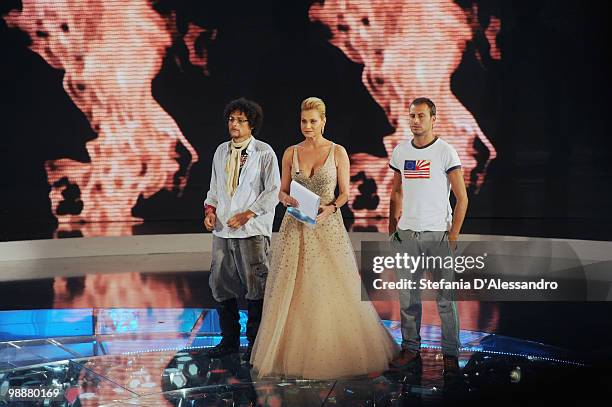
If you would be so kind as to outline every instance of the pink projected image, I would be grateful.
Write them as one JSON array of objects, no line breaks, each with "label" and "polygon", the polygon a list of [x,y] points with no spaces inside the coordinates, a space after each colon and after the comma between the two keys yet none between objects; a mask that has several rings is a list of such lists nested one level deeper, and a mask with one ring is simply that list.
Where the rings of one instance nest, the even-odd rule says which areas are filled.
[{"label": "pink projected image", "polygon": [[[291,40],[273,38],[263,29],[256,48],[246,43],[252,32],[222,20],[205,20],[216,8],[195,2],[92,0],[24,0],[22,8],[2,16],[9,26],[25,31],[31,39],[30,49],[63,74],[63,89],[86,118],[96,137],[85,144],[88,159],[76,159],[63,151],[45,163],[51,210],[59,222],[58,231],[80,231],[83,236],[133,234],[132,225],[149,217],[137,205],[167,190],[174,198],[184,198],[184,213],[176,206],[178,199],[164,202],[163,214],[176,214],[177,219],[202,217],[201,206],[206,189],[213,146],[224,135],[215,124],[225,102],[250,93],[263,104],[265,113],[293,103],[310,86],[302,79],[283,90],[274,73],[248,71],[265,60],[273,61],[267,67],[288,73],[284,83],[292,83],[302,73],[284,53]],[[439,108],[435,131],[459,152],[468,189],[476,195],[482,186],[490,163],[498,153],[472,113],[451,89],[451,81],[477,32],[488,45],[487,60],[499,60],[502,56],[495,42],[502,22],[492,15],[481,23],[476,3],[465,9],[452,0],[412,1],[328,1],[309,3],[300,12],[305,25],[295,31],[325,26],[332,37],[318,36],[319,46],[332,44],[347,57],[335,65],[324,62],[319,78],[332,78],[357,65],[362,66],[361,84],[357,76],[336,89],[331,79],[322,89],[340,97],[330,105],[335,114],[348,97],[340,93],[347,85],[365,95],[358,103],[368,112],[382,109],[387,122],[373,125],[377,134],[360,133],[358,146],[343,141],[351,157],[351,196],[348,206],[356,220],[351,227],[385,231],[392,174],[388,167],[388,155],[401,140],[412,137],[407,122],[409,102],[415,97],[428,96]],[[278,151],[282,151],[289,128],[267,120],[262,137]],[[344,127],[356,128],[357,114],[342,122]],[[291,112],[284,109],[282,119],[288,123]],[[227,57],[249,51],[245,59]],[[155,97],[152,86],[162,76]],[[260,47],[268,54],[251,51]],[[67,200],[73,209],[65,210]],[[245,65],[235,68],[237,60]],[[241,86],[227,86],[233,81]]]},{"label": "pink projected image", "polygon": [[[461,158],[466,184],[476,191],[483,183],[488,163],[496,157],[496,150],[481,129],[472,114],[464,107],[451,90],[451,76],[458,67],[467,42],[472,38],[472,32],[468,23],[468,14],[451,0],[415,1],[328,1],[322,5],[317,3],[310,8],[310,18],[328,26],[333,34],[332,43],[339,48],[352,60],[364,66],[362,80],[371,95],[384,110],[395,132],[383,138],[388,157],[399,142],[411,136],[408,121],[408,109],[410,101],[415,98],[425,96],[433,100],[439,109],[436,133],[454,146]],[[360,172],[366,176],[351,185],[351,206],[357,220],[355,225],[364,226],[380,223],[380,228],[387,222],[368,219],[387,217],[389,197],[393,175],[388,169],[388,158],[379,158],[365,153],[351,154],[351,179],[359,178]],[[360,187],[368,177],[375,181],[380,202],[374,209],[363,209],[355,204],[355,198],[361,194]],[[488,149],[484,163],[477,162],[474,144],[476,138]],[[499,29],[499,20],[493,20],[492,30]],[[490,31],[489,37],[494,40],[494,31]]]},{"label": "pink projected image", "polygon": [[[7,21],[29,33],[33,41],[31,48],[45,59],[53,68],[64,70],[64,89],[87,118],[98,137],[86,144],[91,163],[83,163],[68,159],[53,160],[46,163],[49,183],[53,186],[50,196],[54,212],[60,223],[85,222],[89,223],[133,220],[131,212],[139,196],[146,198],[162,189],[184,189],[191,165],[198,160],[198,154],[185,138],[172,117],[163,110],[151,95],[151,81],[160,69],[165,50],[171,43],[171,34],[162,17],[145,1],[126,2],[120,1],[32,1],[24,0],[22,12],[13,12],[7,16]],[[79,186],[83,208],[79,215],[57,214],[57,207],[63,199],[62,192],[68,183]],[[177,144],[182,145],[190,155],[190,164],[176,182],[175,175],[179,170]],[[126,230],[120,230],[118,234],[129,234],[129,223]]]}]

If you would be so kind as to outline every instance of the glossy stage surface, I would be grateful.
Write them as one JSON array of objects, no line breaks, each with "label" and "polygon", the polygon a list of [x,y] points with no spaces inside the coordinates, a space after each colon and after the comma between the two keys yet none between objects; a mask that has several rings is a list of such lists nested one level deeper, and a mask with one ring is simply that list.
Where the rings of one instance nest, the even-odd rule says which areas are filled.
[{"label": "glossy stage surface", "polygon": [[[8,242],[0,242],[0,406],[232,406],[236,405],[299,406],[381,406],[502,404],[512,406],[549,402],[562,396],[565,405],[610,405],[612,374],[612,302],[498,302],[458,301],[461,330],[460,380],[445,384],[442,373],[443,360],[440,350],[439,322],[434,301],[423,302],[423,370],[418,372],[400,368],[367,376],[324,381],[286,380],[282,378],[255,379],[238,354],[219,359],[206,357],[206,350],[220,341],[218,320],[208,282],[211,244],[209,234],[194,233],[169,235],[111,236]],[[612,242],[566,241],[586,267],[597,265],[601,271],[611,262]],[[373,301],[375,307],[393,336],[399,341],[399,307],[396,301]],[[19,400],[9,398],[21,388],[56,390],[60,393],[56,398]],[[358,259],[361,242],[388,239],[383,233],[350,232]],[[508,242],[531,239],[511,236],[465,235],[466,239]],[[549,242],[533,239],[535,248]],[[243,330],[247,314],[241,310]]]},{"label": "glossy stage surface", "polygon": [[[523,400],[535,390],[542,396],[552,389],[548,387],[586,374],[590,368],[577,354],[559,348],[485,332],[462,330],[460,364],[463,374],[462,379],[451,384],[444,382],[442,375],[443,364],[440,349],[440,329],[429,324],[422,328],[422,374],[400,369],[373,373],[367,376],[324,381],[271,378],[261,380],[251,376],[250,368],[237,354],[211,360],[204,352],[220,340],[216,310],[188,308],[183,309],[95,309],[4,311],[0,313],[0,401],[0,405],[95,406],[190,406],[227,405],[310,406],[335,405],[365,406],[436,405],[460,401],[473,403],[519,392],[525,393],[517,400]],[[35,398],[23,403],[10,398],[9,389],[39,386],[58,389],[62,394],[54,399]],[[398,321],[383,321],[398,343],[401,338]],[[241,310],[241,322],[244,334],[246,314]]]}]

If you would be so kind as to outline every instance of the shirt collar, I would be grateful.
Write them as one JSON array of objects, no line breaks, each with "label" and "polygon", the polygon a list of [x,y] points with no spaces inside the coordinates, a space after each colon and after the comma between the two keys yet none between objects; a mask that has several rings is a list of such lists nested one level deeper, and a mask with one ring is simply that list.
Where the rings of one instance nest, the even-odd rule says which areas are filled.
[{"label": "shirt collar", "polygon": [[255,149],[255,142],[256,140],[254,136],[252,136],[252,139],[246,149],[247,153],[250,153],[254,151]]},{"label": "shirt collar", "polygon": [[[255,142],[256,140],[254,136],[252,136],[252,138],[250,142],[245,151],[248,153],[250,153],[254,151],[255,149]],[[228,155],[231,147],[231,141],[230,139],[227,143],[227,147]]]},{"label": "shirt collar", "polygon": [[411,144],[413,148],[418,149],[424,149],[429,147],[435,143],[438,139],[438,138],[436,135],[433,140],[429,143],[425,145],[420,147],[415,145],[414,142],[414,138],[411,139]]}]

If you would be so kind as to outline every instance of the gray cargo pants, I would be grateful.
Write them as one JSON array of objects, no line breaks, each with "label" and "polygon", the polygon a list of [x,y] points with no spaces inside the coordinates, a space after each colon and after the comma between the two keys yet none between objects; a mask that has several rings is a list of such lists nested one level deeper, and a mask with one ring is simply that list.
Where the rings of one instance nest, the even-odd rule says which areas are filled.
[{"label": "gray cargo pants", "polygon": [[[402,348],[408,349],[414,352],[419,351],[421,342],[420,330],[422,313],[422,308],[420,292],[418,288],[418,282],[423,276],[424,269],[420,269],[413,273],[405,269],[396,269],[398,281],[402,278],[410,279],[417,282],[417,289],[412,290],[408,289],[400,290],[399,294],[402,338]],[[444,290],[438,290],[436,301],[439,315],[441,320],[441,345],[443,355],[458,356],[459,348],[459,322],[456,304],[453,298],[452,291]],[[453,254],[448,242],[447,232],[439,231],[429,231],[417,232],[410,230],[398,230],[391,240],[397,243],[412,241],[409,247],[418,252],[409,254],[413,256],[423,255],[427,256],[452,256]],[[430,271],[434,280],[454,281],[454,269],[437,268]]]},{"label": "gray cargo pants", "polygon": [[238,298],[244,295],[247,300],[259,300],[263,299],[269,264],[268,260],[270,243],[270,237],[259,235],[246,238],[220,238],[213,235],[212,254],[209,283],[214,298],[218,303],[231,299]]}]

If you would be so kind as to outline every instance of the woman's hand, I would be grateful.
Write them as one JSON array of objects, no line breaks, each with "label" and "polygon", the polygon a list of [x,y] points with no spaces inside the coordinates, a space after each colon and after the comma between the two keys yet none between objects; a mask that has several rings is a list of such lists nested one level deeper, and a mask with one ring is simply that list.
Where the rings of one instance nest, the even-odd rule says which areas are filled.
[{"label": "woman's hand", "polygon": [[335,207],[332,205],[320,205],[319,210],[319,212],[316,219],[316,223],[318,224],[322,222],[335,212]]},{"label": "woman's hand", "polygon": [[298,208],[297,207],[299,206],[299,202],[294,198],[289,195],[286,195],[281,201],[281,202],[285,207],[289,207],[289,206]]}]

